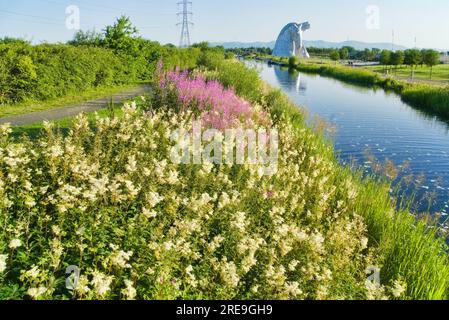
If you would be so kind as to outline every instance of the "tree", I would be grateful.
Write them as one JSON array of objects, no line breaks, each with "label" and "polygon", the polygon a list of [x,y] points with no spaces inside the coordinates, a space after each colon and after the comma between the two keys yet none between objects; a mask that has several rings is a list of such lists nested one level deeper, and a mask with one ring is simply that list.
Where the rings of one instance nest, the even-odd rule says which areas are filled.
[{"label": "tree", "polygon": [[375,51],[374,51],[370,49],[366,48],[365,50],[361,52],[361,56],[362,60],[367,61],[371,61],[375,60],[376,55]]},{"label": "tree", "polygon": [[69,44],[77,46],[81,45],[94,46],[101,46],[103,42],[103,34],[99,33],[94,30],[85,32],[81,30],[80,30],[74,35],[73,40],[72,40],[68,42]]},{"label": "tree", "polygon": [[405,56],[403,51],[396,51],[391,54],[391,65],[395,66],[395,71],[397,70],[397,66],[403,65]]},{"label": "tree", "polygon": [[354,47],[350,46],[343,46],[342,49],[346,49],[347,50],[349,54],[349,58],[353,58],[357,53],[357,51]]},{"label": "tree", "polygon": [[288,61],[289,67],[290,69],[294,69],[299,63],[299,58],[296,56],[291,56],[289,59],[289,63]]},{"label": "tree", "polygon": [[433,50],[429,49],[431,50],[425,50],[425,52],[423,54],[423,61],[429,68],[430,66],[430,79],[432,79],[433,69],[434,66],[439,64],[439,54],[437,51]]},{"label": "tree", "polygon": [[107,26],[104,32],[104,42],[107,47],[117,51],[132,52],[134,53],[137,49],[133,46],[134,42],[132,40],[138,37],[138,30],[133,26],[131,21],[129,17],[125,16],[121,16],[112,26]]},{"label": "tree", "polygon": [[333,50],[330,54],[330,59],[334,61],[335,61],[336,65],[337,63],[337,62],[340,58],[340,54],[338,50]]},{"label": "tree", "polygon": [[390,65],[391,64],[392,56],[392,52],[389,50],[383,50],[381,53],[380,57],[380,61],[384,66],[385,74],[386,72],[386,66]]},{"label": "tree", "polygon": [[417,49],[410,49],[405,51],[405,55],[404,62],[405,64],[410,66],[411,68],[411,78],[413,81],[414,77],[415,67],[420,64],[422,60],[422,56],[420,51]]},{"label": "tree", "polygon": [[339,51],[340,58],[343,60],[345,60],[349,58],[349,52],[347,48],[341,48]]}]

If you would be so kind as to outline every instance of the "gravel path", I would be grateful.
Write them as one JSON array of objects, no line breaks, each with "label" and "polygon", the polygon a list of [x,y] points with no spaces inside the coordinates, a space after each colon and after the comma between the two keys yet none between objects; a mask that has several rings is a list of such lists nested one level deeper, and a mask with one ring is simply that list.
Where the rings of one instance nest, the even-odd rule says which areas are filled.
[{"label": "gravel path", "polygon": [[115,94],[111,96],[102,98],[73,105],[42,111],[21,115],[11,116],[0,118],[0,124],[9,123],[13,126],[20,126],[33,124],[45,121],[51,121],[75,116],[82,112],[93,112],[107,107],[112,98],[113,103],[117,104],[143,94],[149,91],[150,87],[149,85],[144,85],[139,87]]}]

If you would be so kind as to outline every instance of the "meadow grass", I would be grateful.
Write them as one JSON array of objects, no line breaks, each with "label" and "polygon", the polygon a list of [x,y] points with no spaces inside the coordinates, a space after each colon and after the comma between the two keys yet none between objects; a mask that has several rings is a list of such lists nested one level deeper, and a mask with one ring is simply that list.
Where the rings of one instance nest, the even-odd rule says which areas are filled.
[{"label": "meadow grass", "polygon": [[61,97],[46,101],[31,101],[10,105],[0,105],[0,118],[10,116],[26,114],[41,111],[59,108],[88,101],[106,97],[131,89],[135,88],[139,85],[144,84],[144,82],[140,83],[137,83],[125,85],[113,86],[109,86],[91,89],[81,93],[75,93]]},{"label": "meadow grass", "polygon": [[[432,80],[434,81],[449,82],[449,64],[440,64],[433,67],[432,76]],[[414,77],[415,80],[422,80],[426,81],[430,80],[430,75],[431,71],[430,67],[424,66],[419,66],[415,68]],[[386,67],[391,75],[403,78],[411,78],[411,71],[410,67],[406,67],[402,66],[398,68],[392,68],[387,66]],[[385,66],[379,65],[381,66],[372,66],[364,67],[367,69],[381,74],[385,74]]]},{"label": "meadow grass", "polygon": [[[20,139],[20,137],[25,136],[32,139],[36,139],[44,130],[44,122],[38,122],[33,124],[20,126],[14,126],[12,129],[12,134],[14,138]],[[115,117],[119,117],[123,114],[121,105],[111,105],[106,108],[93,112],[86,113],[86,117],[91,124],[95,124],[96,118]],[[69,117],[53,121],[52,122],[56,129],[64,133],[67,133],[73,125],[76,120],[76,117]]]}]

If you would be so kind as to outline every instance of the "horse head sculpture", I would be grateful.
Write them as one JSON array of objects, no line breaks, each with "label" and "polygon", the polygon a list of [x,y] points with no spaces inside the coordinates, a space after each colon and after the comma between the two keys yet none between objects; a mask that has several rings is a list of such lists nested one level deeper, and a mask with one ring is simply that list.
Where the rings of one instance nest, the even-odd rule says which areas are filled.
[{"label": "horse head sculpture", "polygon": [[276,42],[275,48],[272,55],[283,57],[287,57],[296,56],[304,58],[308,58],[310,57],[304,45],[303,40],[303,32],[310,29],[310,22],[306,22],[302,23],[291,23],[286,25],[281,31]]}]

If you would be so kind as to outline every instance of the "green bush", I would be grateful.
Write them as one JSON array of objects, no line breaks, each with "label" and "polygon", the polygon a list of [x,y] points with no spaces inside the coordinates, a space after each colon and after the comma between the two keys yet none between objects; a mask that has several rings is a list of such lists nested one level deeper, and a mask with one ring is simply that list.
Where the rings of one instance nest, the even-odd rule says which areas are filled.
[{"label": "green bush", "polygon": [[299,58],[295,56],[291,56],[293,57],[290,57],[288,62],[289,68],[295,68],[299,63]]},{"label": "green bush", "polygon": [[0,104],[13,104],[28,101],[44,101],[72,94],[77,94],[100,87],[125,85],[143,81],[151,81],[158,61],[162,60],[167,69],[178,67],[185,69],[191,69],[196,66],[200,53],[200,49],[181,49],[161,46],[157,43],[141,39],[135,39],[137,52],[116,52],[110,49],[91,46],[57,45],[45,44],[33,46],[26,43],[16,42],[0,43]]}]

